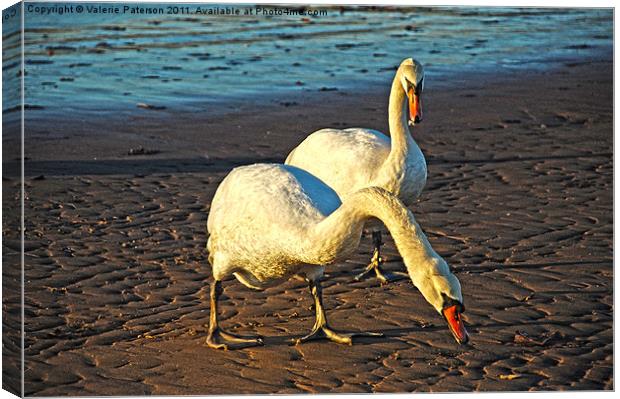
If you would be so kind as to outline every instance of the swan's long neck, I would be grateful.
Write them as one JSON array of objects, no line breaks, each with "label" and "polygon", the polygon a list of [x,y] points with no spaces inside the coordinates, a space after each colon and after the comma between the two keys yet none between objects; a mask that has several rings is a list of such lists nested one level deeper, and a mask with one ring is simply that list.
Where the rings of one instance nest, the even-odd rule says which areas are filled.
[{"label": "swan's long neck", "polygon": [[336,253],[346,256],[356,249],[360,240],[364,222],[373,217],[380,219],[386,226],[390,232],[415,284],[414,274],[419,272],[418,267],[422,267],[426,264],[440,258],[435,252],[412,214],[399,199],[382,188],[370,187],[359,191],[347,197],[340,207],[308,232],[306,247],[307,254],[316,259],[313,263],[328,263],[334,260]]},{"label": "swan's long neck", "polygon": [[403,161],[407,154],[411,146],[416,145],[411,136],[408,126],[407,97],[404,89],[401,83],[401,72],[399,68],[392,83],[389,100],[388,113],[389,128],[391,141],[391,151],[386,163],[390,163]]}]

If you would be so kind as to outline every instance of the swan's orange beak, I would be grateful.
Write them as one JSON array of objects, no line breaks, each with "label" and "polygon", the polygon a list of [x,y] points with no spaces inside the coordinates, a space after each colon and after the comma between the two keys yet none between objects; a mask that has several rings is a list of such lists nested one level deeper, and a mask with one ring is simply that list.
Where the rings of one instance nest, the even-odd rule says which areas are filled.
[{"label": "swan's orange beak", "polygon": [[448,324],[450,330],[456,340],[460,344],[465,344],[468,342],[469,338],[468,334],[466,330],[463,322],[461,318],[460,306],[455,305],[448,307],[444,308],[442,312]]},{"label": "swan's orange beak", "polygon": [[422,120],[422,106],[421,99],[419,95],[415,93],[413,87],[410,87],[408,91],[409,107],[409,112],[410,116],[409,119],[409,123],[412,124],[420,123]]}]

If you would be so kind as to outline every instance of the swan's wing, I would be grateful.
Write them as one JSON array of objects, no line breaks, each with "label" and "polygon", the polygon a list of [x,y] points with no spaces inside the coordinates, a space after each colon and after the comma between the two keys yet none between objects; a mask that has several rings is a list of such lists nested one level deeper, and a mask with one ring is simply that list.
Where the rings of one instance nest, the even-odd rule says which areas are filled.
[{"label": "swan's wing", "polygon": [[[213,199],[207,223],[210,235],[208,245],[214,276],[224,276],[241,268],[249,272],[260,281],[283,277],[289,274],[291,265],[295,264],[301,255],[300,250],[304,243],[303,239],[310,228],[314,226],[341,205],[340,200],[336,193],[322,182],[308,173],[295,167],[278,164],[255,164],[234,169],[220,184]],[[259,287],[248,279],[240,279],[251,286]]]},{"label": "swan's wing", "polygon": [[274,164],[257,164],[236,168],[224,179],[218,188],[212,202],[207,225],[210,233],[222,226],[236,226],[243,225],[247,231],[253,230],[266,232],[271,231],[303,228],[308,224],[319,222],[339,207],[341,203],[338,195],[321,181],[307,172],[293,166]]},{"label": "swan's wing", "polygon": [[342,197],[369,185],[373,180],[377,172],[390,153],[390,138],[377,131],[358,128],[352,128],[344,130],[330,129],[322,129],[310,135],[289,154],[285,163],[296,166],[309,172],[323,181],[332,188]]},{"label": "swan's wing", "polygon": [[295,196],[297,201],[303,201],[306,209],[311,212],[311,216],[318,222],[332,213],[341,206],[341,200],[335,191],[315,176],[304,170],[292,165],[284,165],[284,168],[295,177],[299,186],[300,194]]}]

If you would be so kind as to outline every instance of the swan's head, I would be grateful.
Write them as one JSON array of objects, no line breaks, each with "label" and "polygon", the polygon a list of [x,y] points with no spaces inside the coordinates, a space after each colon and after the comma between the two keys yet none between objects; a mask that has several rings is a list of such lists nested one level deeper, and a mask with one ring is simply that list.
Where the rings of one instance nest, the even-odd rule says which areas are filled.
[{"label": "swan's head", "polygon": [[397,73],[403,88],[408,97],[409,113],[409,124],[413,125],[422,121],[422,107],[421,96],[424,86],[424,71],[422,65],[417,61],[411,58],[407,58],[400,65]]},{"label": "swan's head", "polygon": [[420,291],[424,297],[444,318],[447,322],[450,330],[456,340],[460,344],[464,344],[468,342],[469,338],[463,322],[461,316],[465,309],[463,303],[460,282],[450,270],[446,262],[440,256],[430,258],[427,267],[414,266],[416,272],[410,274],[413,282]]}]

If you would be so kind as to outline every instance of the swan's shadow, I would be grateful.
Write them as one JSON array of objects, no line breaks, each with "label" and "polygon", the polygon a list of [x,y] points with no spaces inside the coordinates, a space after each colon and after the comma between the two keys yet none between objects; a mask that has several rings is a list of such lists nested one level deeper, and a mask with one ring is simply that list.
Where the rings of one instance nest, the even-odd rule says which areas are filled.
[{"label": "swan's shadow", "polygon": [[[366,337],[362,336],[353,338],[353,346],[367,346],[379,343],[383,343],[395,341],[399,338],[409,334],[424,331],[433,331],[445,329],[439,326],[427,327],[421,327],[396,328],[368,331],[385,334],[383,336],[371,337]],[[287,334],[287,335],[262,336],[263,340],[265,346],[276,345],[296,346],[293,341],[301,337],[302,335]],[[330,342],[329,339],[319,339],[321,340],[312,341],[299,344],[302,348],[305,345],[311,344],[314,342],[321,342],[325,343]],[[350,333],[355,331],[346,331]]]}]

